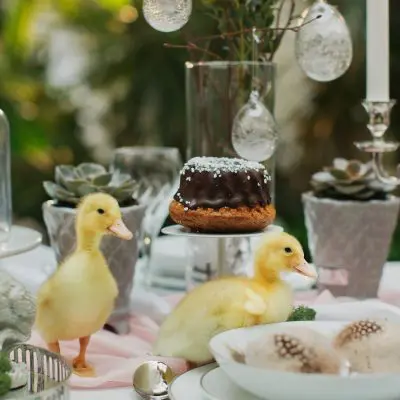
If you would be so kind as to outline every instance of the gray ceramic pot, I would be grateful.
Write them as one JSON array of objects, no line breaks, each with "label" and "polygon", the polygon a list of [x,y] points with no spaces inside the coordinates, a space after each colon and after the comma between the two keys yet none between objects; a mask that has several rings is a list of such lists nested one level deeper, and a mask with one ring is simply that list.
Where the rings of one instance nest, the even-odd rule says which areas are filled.
[{"label": "gray ceramic pot", "polygon": [[359,298],[373,298],[377,295],[384,265],[387,260],[392,238],[397,222],[400,205],[400,199],[392,196],[387,201],[371,201],[367,202],[343,201],[316,198],[310,193],[305,193],[302,197],[305,215],[305,221],[308,234],[308,244],[314,263],[320,270],[321,276],[334,272],[345,278],[341,283],[338,279],[335,284],[329,284],[322,280],[318,285],[320,289],[328,289],[336,296],[347,296]]},{"label": "gray ceramic pot", "polygon": [[[101,245],[101,249],[114,276],[117,282],[119,290],[119,295],[117,299],[115,309],[108,322],[118,333],[125,334],[129,332],[129,323],[130,297],[134,280],[135,267],[138,257],[138,241],[142,235],[142,222],[145,212],[145,206],[140,205],[121,208],[123,220],[129,230],[134,234],[134,238],[129,241],[122,240],[111,236],[105,236],[102,241]],[[49,236],[51,245],[55,253],[58,264],[74,250],[76,244],[75,221],[76,210],[71,208],[61,207],[55,206],[53,201],[48,201],[43,204],[43,216]]]}]

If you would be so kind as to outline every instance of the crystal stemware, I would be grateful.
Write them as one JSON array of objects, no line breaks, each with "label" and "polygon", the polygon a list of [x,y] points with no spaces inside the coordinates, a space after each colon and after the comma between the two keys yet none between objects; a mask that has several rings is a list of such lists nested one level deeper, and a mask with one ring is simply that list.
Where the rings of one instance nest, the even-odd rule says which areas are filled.
[{"label": "crystal stemware", "polygon": [[7,242],[11,231],[12,223],[12,209],[11,186],[11,163],[10,159],[11,155],[10,148],[10,136],[8,119],[0,109],[0,244]]},{"label": "crystal stemware", "polygon": [[141,192],[147,193],[141,200],[145,202],[146,206],[146,211],[143,226],[144,237],[142,238],[140,247],[142,259],[145,260],[143,267],[144,269],[142,278],[144,279],[146,285],[151,285],[151,275],[152,277],[151,264],[152,260],[151,253],[152,247],[154,240],[158,235],[169,213],[169,204],[179,184],[180,171],[182,167],[182,162],[178,148],[166,147],[135,146],[116,149],[114,153],[111,169],[130,174],[141,186]]}]

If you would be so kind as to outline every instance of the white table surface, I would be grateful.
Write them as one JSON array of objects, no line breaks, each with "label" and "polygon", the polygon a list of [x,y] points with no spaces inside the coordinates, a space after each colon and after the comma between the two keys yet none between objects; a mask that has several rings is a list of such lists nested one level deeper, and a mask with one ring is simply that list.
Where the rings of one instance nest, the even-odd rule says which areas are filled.
[{"label": "white table surface", "polygon": [[[27,288],[35,293],[38,287],[55,268],[54,256],[51,250],[47,246],[42,246],[34,250],[21,255],[0,260],[0,268],[5,269],[17,279],[25,284]],[[71,400],[138,400],[140,399],[134,392],[132,388],[115,388],[113,389],[87,390],[71,390]],[[382,284],[387,290],[400,288],[400,263],[395,263],[388,263],[385,267],[382,280]],[[181,245],[169,250],[178,253],[183,251]],[[147,297],[151,297],[151,294],[147,292]]]},{"label": "white table surface", "polygon": [[115,389],[90,390],[71,390],[71,400],[140,400],[140,397],[134,393],[133,389],[129,388],[119,388]]}]

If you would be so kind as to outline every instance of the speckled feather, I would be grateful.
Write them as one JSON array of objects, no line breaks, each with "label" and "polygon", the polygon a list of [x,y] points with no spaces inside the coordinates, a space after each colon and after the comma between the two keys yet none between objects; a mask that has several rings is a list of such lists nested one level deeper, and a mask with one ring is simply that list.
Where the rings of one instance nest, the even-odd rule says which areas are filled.
[{"label": "speckled feather", "polygon": [[339,333],[335,339],[335,346],[341,347],[352,341],[365,339],[373,335],[377,334],[381,334],[384,332],[384,328],[383,324],[372,320],[361,320],[352,323],[348,325]]}]

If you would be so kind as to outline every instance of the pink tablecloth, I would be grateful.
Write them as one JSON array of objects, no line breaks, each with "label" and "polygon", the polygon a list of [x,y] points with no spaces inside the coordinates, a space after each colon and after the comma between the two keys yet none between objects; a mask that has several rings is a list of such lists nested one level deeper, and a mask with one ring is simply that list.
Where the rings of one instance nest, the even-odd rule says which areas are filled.
[{"label": "pink tablecloth", "polygon": [[[185,366],[184,360],[172,359],[165,360],[151,356],[151,348],[157,334],[158,326],[151,318],[141,315],[131,315],[131,335],[120,336],[104,331],[99,332],[92,337],[88,353],[88,361],[96,367],[97,378],[82,378],[74,375],[71,380],[71,386],[75,388],[96,388],[127,387],[131,386],[133,372],[137,366],[147,359],[166,361],[176,373],[184,372]],[[336,299],[328,292],[324,292],[317,296],[316,292],[299,292],[297,296],[296,304],[331,304],[344,301],[355,301],[350,299]],[[66,358],[71,360],[78,352],[78,342],[62,342],[62,353]],[[400,292],[389,292],[381,295],[381,300],[396,305],[400,304]],[[45,345],[35,331],[29,343],[39,346]],[[168,297],[168,301],[172,306],[178,302],[181,296]]]}]

